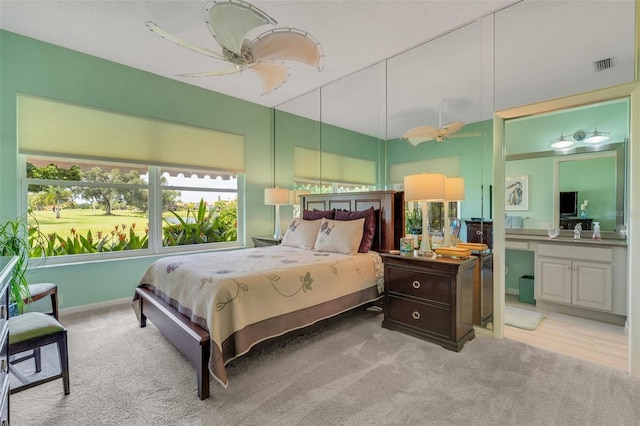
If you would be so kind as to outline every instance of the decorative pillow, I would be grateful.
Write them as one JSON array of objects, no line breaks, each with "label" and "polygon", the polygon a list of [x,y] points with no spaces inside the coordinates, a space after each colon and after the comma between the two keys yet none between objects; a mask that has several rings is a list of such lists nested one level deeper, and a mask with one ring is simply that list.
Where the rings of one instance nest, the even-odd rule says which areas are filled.
[{"label": "decorative pillow", "polygon": [[315,243],[314,247],[316,251],[333,252],[347,254],[353,254],[357,252],[362,236],[365,218],[348,221],[339,221],[323,218]]},{"label": "decorative pillow", "polygon": [[319,230],[321,224],[321,220],[306,220],[298,218],[295,218],[289,226],[281,242],[281,245],[301,248],[306,249],[313,249]]},{"label": "decorative pillow", "polygon": [[375,235],[376,227],[376,211],[372,206],[369,209],[360,211],[349,211],[337,210],[335,213],[335,220],[345,221],[349,221],[361,218],[365,218],[364,227],[362,238],[358,250],[361,253],[367,253],[372,247]]},{"label": "decorative pillow", "polygon": [[303,219],[310,220],[316,220],[324,218],[330,219],[334,219],[334,215],[335,211],[334,209],[330,210],[303,210]]}]

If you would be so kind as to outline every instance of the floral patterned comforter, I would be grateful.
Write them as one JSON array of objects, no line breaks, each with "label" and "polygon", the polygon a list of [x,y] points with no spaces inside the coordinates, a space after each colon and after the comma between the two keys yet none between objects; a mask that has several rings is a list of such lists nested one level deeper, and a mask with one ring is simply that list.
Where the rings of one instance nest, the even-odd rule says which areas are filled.
[{"label": "floral patterned comforter", "polygon": [[213,252],[166,257],[157,261],[149,267],[140,281],[140,285],[153,289],[155,293],[209,332],[211,339],[210,373],[226,387],[228,380],[224,366],[229,361],[245,353],[258,342],[314,323],[376,299],[383,292],[383,266],[380,256],[374,252],[352,255],[318,252],[283,246],[271,246],[225,252]]}]

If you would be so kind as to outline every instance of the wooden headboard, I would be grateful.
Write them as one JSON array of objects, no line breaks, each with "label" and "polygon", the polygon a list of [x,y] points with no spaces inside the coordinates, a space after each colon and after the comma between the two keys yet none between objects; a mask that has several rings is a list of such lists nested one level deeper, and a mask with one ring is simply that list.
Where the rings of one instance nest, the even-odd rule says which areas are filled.
[{"label": "wooden headboard", "polygon": [[308,194],[301,197],[301,207],[305,210],[325,210],[338,209],[350,211],[360,211],[373,207],[377,214],[376,233],[372,249],[379,252],[388,252],[393,249],[399,249],[399,239],[404,236],[404,193],[397,191],[373,191],[369,192],[320,194]]}]

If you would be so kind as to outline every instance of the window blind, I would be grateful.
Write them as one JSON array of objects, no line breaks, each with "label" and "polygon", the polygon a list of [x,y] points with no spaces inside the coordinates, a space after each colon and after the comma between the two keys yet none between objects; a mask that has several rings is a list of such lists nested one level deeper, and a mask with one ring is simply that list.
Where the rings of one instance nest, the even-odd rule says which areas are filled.
[{"label": "window blind", "polygon": [[43,155],[113,161],[163,166],[194,166],[207,169],[239,173],[245,171],[245,136],[176,123],[104,110],[25,94],[18,94],[17,105],[17,131],[19,152],[23,154]]},{"label": "window blind", "polygon": [[376,185],[376,166],[374,161],[358,158],[306,148],[294,146],[294,178],[304,180],[316,180],[321,179],[322,181],[365,185]]}]

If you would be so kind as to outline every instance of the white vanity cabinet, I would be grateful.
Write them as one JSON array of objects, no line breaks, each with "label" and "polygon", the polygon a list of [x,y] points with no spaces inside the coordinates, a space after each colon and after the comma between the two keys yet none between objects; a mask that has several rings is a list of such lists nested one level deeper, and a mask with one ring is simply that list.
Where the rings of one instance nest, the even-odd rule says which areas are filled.
[{"label": "white vanity cabinet", "polygon": [[626,291],[626,284],[624,280],[619,284],[623,289],[614,289],[614,270],[620,268],[625,269],[625,251],[618,252],[615,247],[601,247],[555,244],[538,244],[536,251],[536,279],[535,294],[537,300],[567,304],[582,308],[593,309],[625,315],[626,307],[618,302],[614,312],[614,298],[619,299]]}]

